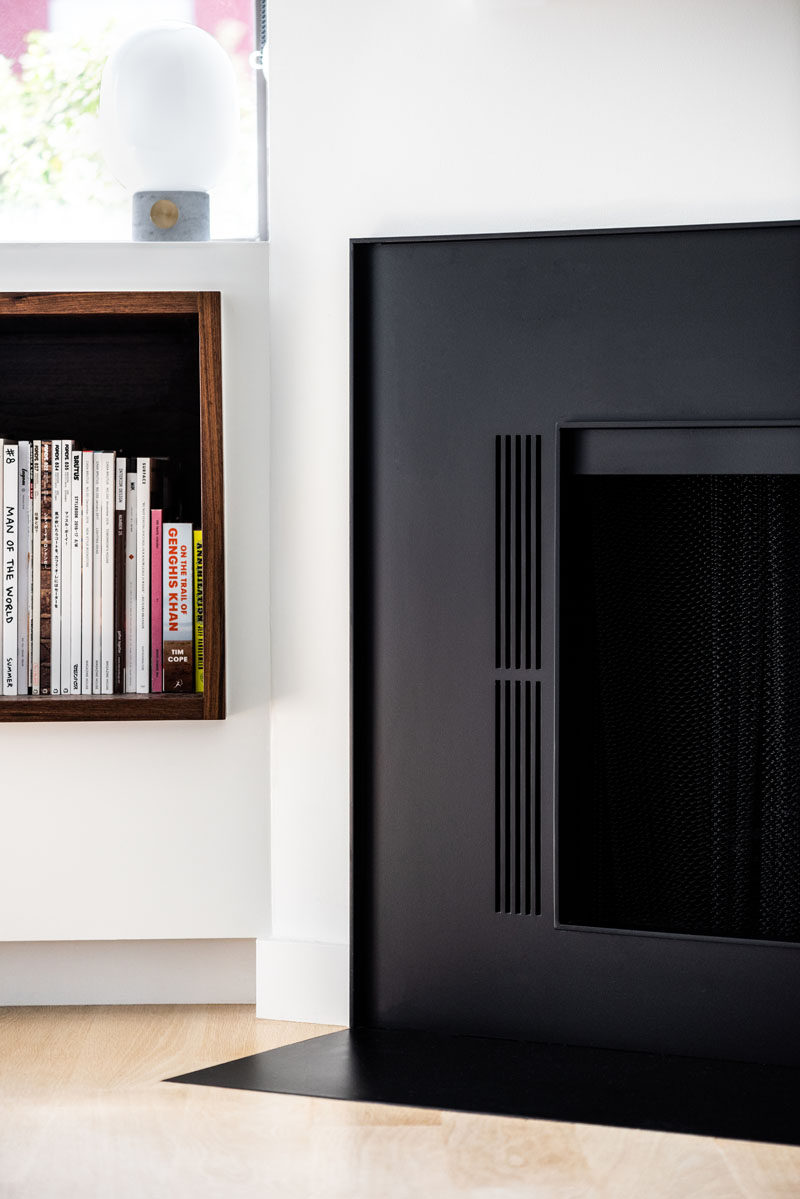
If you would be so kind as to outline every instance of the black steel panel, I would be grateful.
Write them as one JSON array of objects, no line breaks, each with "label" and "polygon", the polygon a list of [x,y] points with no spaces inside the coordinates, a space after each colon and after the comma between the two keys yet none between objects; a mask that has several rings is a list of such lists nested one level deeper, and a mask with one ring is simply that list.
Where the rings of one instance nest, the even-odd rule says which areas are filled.
[{"label": "black steel panel", "polygon": [[666,427],[650,426],[591,428],[565,431],[563,440],[564,466],[575,474],[628,475],[800,474],[800,428],[785,425],[729,427],[695,425]]},{"label": "black steel panel", "polygon": [[[353,1022],[362,1026],[505,1037],[779,1063],[800,1063],[800,951],[796,946],[558,927],[555,899],[558,427],[571,423],[800,423],[800,227],[785,225],[355,243],[353,250]],[[533,881],[542,914],[528,913],[522,877],[520,912],[497,912],[497,685],[524,696],[527,683],[540,697],[540,753],[531,752],[542,786],[530,803],[542,864]],[[526,660],[523,610],[521,662],[497,663],[497,438],[512,438],[512,474],[516,467],[516,437],[541,449],[533,506],[542,524],[531,569],[542,594],[533,617],[542,650]],[[515,491],[509,510],[514,554],[518,523]],[[525,762],[519,818],[525,828]],[[516,613],[516,564],[510,593]],[[509,811],[516,822],[516,790]]]}]

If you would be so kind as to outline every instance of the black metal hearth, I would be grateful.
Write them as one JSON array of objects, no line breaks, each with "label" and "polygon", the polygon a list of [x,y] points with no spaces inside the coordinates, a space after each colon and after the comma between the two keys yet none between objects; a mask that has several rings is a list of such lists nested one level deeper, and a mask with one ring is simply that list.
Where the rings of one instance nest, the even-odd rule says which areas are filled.
[{"label": "black metal hearth", "polygon": [[800,225],[783,224],[353,243],[353,1029],[184,1077],[181,1081],[800,1142],[800,405]]},{"label": "black metal hearth", "polygon": [[355,1101],[591,1123],[753,1140],[798,1143],[797,1109],[798,1089],[797,1070],[650,1054],[482,1038],[436,1036],[420,1032],[398,1032],[361,1028],[329,1034],[171,1079],[176,1082]]}]

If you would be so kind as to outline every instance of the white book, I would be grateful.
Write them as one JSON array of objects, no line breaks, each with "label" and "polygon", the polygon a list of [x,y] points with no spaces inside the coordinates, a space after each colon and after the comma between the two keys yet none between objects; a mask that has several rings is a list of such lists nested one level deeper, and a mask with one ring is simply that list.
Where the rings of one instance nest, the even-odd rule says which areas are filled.
[{"label": "white book", "polygon": [[34,454],[34,442],[31,441],[30,481],[29,518],[29,545],[30,551],[28,577],[28,692],[32,694],[33,684],[33,623],[34,601]]},{"label": "white book", "polygon": [[150,493],[150,477],[151,463],[149,457],[138,457],[137,462],[136,505],[137,533],[136,540],[136,693],[146,693],[150,691]]},{"label": "white book", "polygon": [[[3,531],[4,521],[4,485],[5,439],[0,438],[0,584],[2,584],[4,573],[3,565],[5,556]],[[0,622],[0,655],[3,655],[4,645],[4,617]],[[0,693],[5,693],[4,679],[5,671],[3,663],[2,676],[0,680]],[[0,603],[0,612],[5,606]],[[0,590],[4,590],[1,585]]]},{"label": "white book", "polygon": [[33,443],[32,525],[32,566],[31,611],[31,690],[34,695],[40,694],[41,575],[41,439],[36,439]]},{"label": "white book", "polygon": [[71,694],[81,694],[82,680],[81,666],[82,658],[82,500],[83,452],[73,450],[71,457],[72,468],[71,473],[70,547],[71,567],[71,608],[70,663],[69,673]]},{"label": "white book", "polygon": [[52,572],[51,578],[51,694],[58,695],[61,691],[61,560],[62,538],[62,440],[53,438],[52,442],[51,551]]},{"label": "white book", "polygon": [[[127,462],[125,457],[117,455],[115,463],[115,504],[113,533],[114,555],[114,644],[113,667],[114,691],[125,691],[125,614],[124,610],[125,580],[125,556],[126,498],[126,472]],[[122,609],[118,606],[122,600]]]},{"label": "white book", "polygon": [[[4,455],[5,439],[0,438],[0,582],[3,574],[2,567],[3,554],[2,549],[3,541],[2,532],[3,523],[4,481],[4,463],[5,459]],[[0,653],[2,653],[3,647],[3,621],[0,619]],[[0,681],[0,694],[4,691],[3,681]]]},{"label": "white book", "polygon": [[126,478],[125,600],[125,693],[135,693],[136,689],[136,536],[137,532],[136,509],[136,482],[135,459],[128,459]]},{"label": "white book", "polygon": [[101,507],[102,517],[101,562],[102,581],[101,592],[101,694],[113,694],[114,620],[114,522],[115,500],[115,452],[106,452],[101,455]]},{"label": "white book", "polygon": [[81,507],[81,569],[82,573],[81,668],[81,694],[92,695],[93,585],[94,484],[93,452],[84,450],[82,454]]},{"label": "white book", "polygon": [[92,694],[101,694],[102,618],[102,463],[103,453],[95,450],[93,457],[93,554],[92,597]]},{"label": "white book", "polygon": [[19,483],[18,488],[18,585],[17,589],[18,635],[18,664],[17,668],[18,694],[27,695],[30,684],[30,603],[32,526],[31,445],[30,441],[20,441],[18,449]]},{"label": "white book", "polygon": [[72,441],[65,438],[62,442],[62,492],[61,583],[61,694],[69,694],[71,690],[71,603],[72,599],[71,582],[71,495]]},{"label": "white book", "polygon": [[19,481],[17,446],[5,443],[2,452],[3,470],[2,525],[2,617],[3,624],[2,648],[2,690],[4,695],[17,695],[17,675],[17,602],[18,498]]}]

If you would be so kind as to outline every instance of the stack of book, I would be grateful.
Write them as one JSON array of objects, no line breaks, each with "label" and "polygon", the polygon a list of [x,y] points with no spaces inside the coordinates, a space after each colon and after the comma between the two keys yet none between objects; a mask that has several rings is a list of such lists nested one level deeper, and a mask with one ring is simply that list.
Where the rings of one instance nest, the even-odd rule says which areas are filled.
[{"label": "stack of book", "polygon": [[2,506],[2,695],[90,695],[203,691],[202,532],[183,520],[172,520],[173,505],[165,506],[168,460],[77,448],[71,440],[0,441],[0,502]]}]

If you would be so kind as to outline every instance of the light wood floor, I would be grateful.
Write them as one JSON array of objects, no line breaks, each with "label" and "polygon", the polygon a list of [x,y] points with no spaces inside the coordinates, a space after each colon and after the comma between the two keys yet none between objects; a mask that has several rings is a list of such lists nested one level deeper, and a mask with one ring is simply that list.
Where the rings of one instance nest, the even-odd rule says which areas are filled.
[{"label": "light wood floor", "polygon": [[0,1009],[0,1196],[4,1199],[240,1199],[375,1199],[530,1196],[536,1199],[695,1199],[800,1197],[800,1149],[594,1127],[365,1105],[162,1083],[161,1078],[329,1031],[315,1026],[256,1021],[252,1007],[30,1008]]}]

